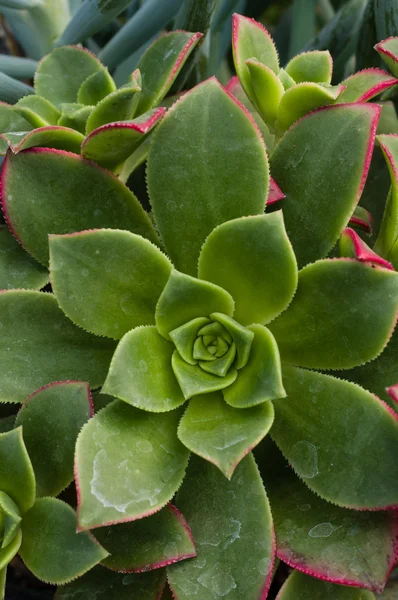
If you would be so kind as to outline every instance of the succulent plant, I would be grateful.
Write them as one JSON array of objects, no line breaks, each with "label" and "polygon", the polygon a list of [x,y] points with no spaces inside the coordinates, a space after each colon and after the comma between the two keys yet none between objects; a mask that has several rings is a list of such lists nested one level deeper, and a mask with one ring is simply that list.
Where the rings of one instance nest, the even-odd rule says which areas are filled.
[{"label": "succulent plant", "polygon": [[[33,129],[17,144],[18,130],[1,134],[8,149],[1,175],[2,207],[7,224],[0,233],[2,242],[0,313],[0,402],[24,403],[15,421],[2,423],[27,446],[39,498],[23,519],[22,559],[39,578],[55,583],[71,582],[57,590],[57,599],[97,597],[151,600],[173,596],[179,600],[267,599],[277,558],[296,570],[282,586],[277,599],[330,598],[337,600],[371,600],[384,586],[397,559],[396,537],[398,416],[396,412],[398,276],[393,267],[398,234],[396,137],[386,132],[376,137],[391,174],[391,191],[376,245],[371,248],[369,211],[358,206],[368,175],[381,107],[365,102],[398,81],[381,70],[366,70],[345,80],[329,103],[331,59],[325,51],[300,54],[282,70],[270,34],[250,19],[234,16],[234,53],[238,77],[225,88],[213,77],[183,94],[168,110],[157,108],[199,36],[178,31],[160,38],[141,59],[142,91],[132,89],[139,81],[137,72],[129,86],[114,91],[107,70],[82,49],[57,48],[41,63],[34,83],[40,96],[4,109],[8,115],[27,118]],[[68,530],[54,551],[44,535],[56,531],[55,499],[75,478],[78,515],[62,504],[79,533]],[[74,112],[72,122],[43,126],[41,107],[58,109],[87,96],[91,97],[85,128]],[[124,181],[147,155],[147,181],[152,213],[148,214]],[[396,76],[395,39],[379,44]],[[88,545],[69,567],[64,558],[76,542]],[[91,65],[83,76],[68,60],[72,54]],[[65,88],[59,65],[73,76],[76,85]],[[135,152],[153,126],[139,160]],[[95,415],[90,411],[88,386],[93,392]]]}]

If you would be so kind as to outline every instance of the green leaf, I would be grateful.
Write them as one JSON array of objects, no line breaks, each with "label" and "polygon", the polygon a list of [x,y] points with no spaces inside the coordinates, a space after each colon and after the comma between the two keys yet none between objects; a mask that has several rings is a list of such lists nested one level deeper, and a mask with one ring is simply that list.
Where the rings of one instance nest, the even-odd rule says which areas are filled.
[{"label": "green leaf", "polygon": [[83,427],[78,439],[76,449],[76,485],[79,492],[78,520],[80,529],[91,529],[144,518],[158,511],[170,501],[183,480],[188,460],[189,452],[177,438],[177,426],[181,415],[181,411],[173,411],[161,414],[150,414],[132,407],[123,402],[115,401],[101,411]]},{"label": "green leaf", "polygon": [[211,324],[210,318],[202,317],[198,317],[184,324],[170,332],[170,336],[182,359],[192,365],[197,364],[197,359],[193,357],[194,346],[200,331],[204,326]]},{"label": "green leaf", "polygon": [[[18,552],[20,548],[22,540],[22,534],[19,528],[16,535],[7,547],[0,549],[0,568],[2,572],[7,568],[7,566]],[[1,589],[1,579],[0,581],[0,591]]]},{"label": "green leaf", "polygon": [[157,237],[149,216],[145,212],[132,192],[116,178],[109,173],[77,155],[44,148],[36,148],[16,155],[8,154],[2,172],[2,195],[3,209],[11,229],[29,252],[43,264],[48,263],[48,234],[60,234],[105,227],[126,229],[143,236],[156,243]]},{"label": "green leaf", "polygon": [[22,435],[22,428],[20,427],[9,432],[0,434],[0,490],[9,496],[16,504],[22,515],[33,506],[36,491],[35,478],[32,466]]},{"label": "green leaf", "polygon": [[22,134],[18,133],[9,133],[1,134],[0,138],[6,141],[14,154],[30,148],[39,147],[53,148],[63,150],[80,154],[81,147],[84,137],[81,133],[70,128],[58,126],[45,126]]},{"label": "green leaf", "polygon": [[2,377],[0,381],[0,402],[22,402],[37,389],[54,381],[78,380],[90,382],[92,388],[99,387],[104,381],[115,346],[113,341],[95,337],[74,326],[64,315],[59,308],[55,299],[51,294],[19,290],[0,293],[0,319],[1,327],[0,350],[0,361],[2,365]]},{"label": "green leaf", "polygon": [[69,128],[74,129],[83,134],[85,134],[87,121],[93,110],[93,107],[81,105],[76,103],[65,103],[60,106],[62,113],[60,118],[58,121],[58,125]]},{"label": "green leaf", "polygon": [[133,154],[163,117],[165,112],[165,108],[159,108],[150,111],[139,117],[133,120],[105,124],[91,132],[85,141],[82,147],[82,153],[85,158],[93,160],[102,166],[107,168],[112,169],[120,165]]},{"label": "green leaf", "polygon": [[274,402],[275,420],[272,430],[272,437],[297,473],[310,488],[326,500],[343,507],[358,509],[384,509],[398,504],[398,469],[393,455],[398,441],[398,424],[396,415],[376,397],[355,384],[326,375],[291,367],[284,367],[284,380],[288,399]]},{"label": "green leaf", "polygon": [[260,471],[270,498],[275,528],[278,557],[291,566],[310,575],[338,583],[368,588],[374,591],[381,591],[394,564],[396,519],[392,511],[357,511],[345,509],[326,502],[313,493],[297,477],[272,442],[265,441],[258,449]]},{"label": "green leaf", "polygon": [[370,68],[358,72],[350,76],[342,82],[342,85],[346,86],[346,88],[339,97],[339,102],[347,103],[348,102],[365,102],[378,95],[384,90],[398,83],[398,80],[379,68]]},{"label": "green leaf", "polygon": [[309,265],[300,271],[297,292],[289,308],[269,326],[276,338],[283,361],[305,367],[324,369],[345,369],[360,365],[375,358],[383,351],[394,329],[398,304],[398,275],[393,271],[382,268],[375,269],[369,264],[350,259],[326,259]]},{"label": "green leaf", "polygon": [[310,577],[295,570],[285,582],[277,596],[277,600],[308,600],[309,598],[312,600],[375,600],[374,596],[371,592],[351,587],[331,583]]},{"label": "green leaf", "polygon": [[88,532],[76,533],[76,515],[73,509],[63,501],[53,498],[42,498],[37,501],[24,517],[23,522],[23,539],[20,554],[27,567],[37,578],[52,584],[63,584],[84,574],[106,557],[108,553],[98,544]]},{"label": "green leaf", "polygon": [[387,66],[396,78],[398,75],[398,37],[391,37],[376,44],[375,49],[379,54]]},{"label": "green leaf", "polygon": [[4,551],[4,556],[8,552],[5,550],[8,546],[18,534],[19,526],[22,519],[20,513],[19,509],[15,502],[6,494],[0,491],[0,507],[2,515],[2,540],[1,547]]},{"label": "green leaf", "polygon": [[140,115],[157,106],[164,98],[190,55],[202,37],[202,33],[192,33],[184,31],[172,31],[161,36],[153,42],[139,60],[137,67],[141,71],[142,77],[142,92],[139,101],[137,112]]},{"label": "green leaf", "polygon": [[176,350],[172,357],[172,367],[185,399],[201,394],[217,391],[229,386],[234,382],[239,373],[233,368],[229,369],[225,376],[221,376],[204,371],[200,366],[188,364],[181,357]]},{"label": "green leaf", "polygon": [[0,101],[14,103],[24,96],[34,93],[34,91],[32,87],[13,78],[9,76],[4,73],[0,72]]},{"label": "green leaf", "polygon": [[87,50],[82,48],[66,46],[64,47],[55,49],[40,62],[35,77],[35,89],[37,94],[47,99],[58,107],[61,103],[76,102],[80,87],[85,80],[92,74],[103,70],[103,67],[97,58]]},{"label": "green leaf", "polygon": [[127,231],[115,230],[95,230],[62,236],[50,236],[50,257],[52,286],[60,307],[73,322],[93,333],[119,339],[126,333],[137,326],[154,324],[156,304],[169,277],[172,267],[168,259],[159,249],[146,239]]},{"label": "green leaf", "polygon": [[240,463],[232,479],[228,481],[216,467],[196,457],[192,457],[184,484],[177,497],[177,506],[182,512],[189,523],[197,546],[197,558],[167,567],[168,579],[174,596],[180,600],[191,600],[195,597],[205,600],[213,600],[220,597],[228,597],[228,600],[257,600],[261,597],[265,598],[271,581],[274,558],[274,544],[271,514],[266,494],[253,458],[250,454]]},{"label": "green leaf", "polygon": [[288,74],[296,83],[307,82],[323,83],[330,84],[332,76],[333,62],[330,52],[327,50],[312,50],[314,51],[303,52],[292,58],[286,66],[285,69]]},{"label": "green leaf", "polygon": [[[13,110],[18,114],[23,117],[34,126],[56,125],[60,115],[59,110],[46,99],[35,94],[23,97],[14,105]],[[42,125],[36,125],[35,121],[38,119],[42,121]]]},{"label": "green leaf", "polygon": [[388,168],[391,181],[391,188],[385,206],[382,222],[380,228],[379,235],[374,246],[374,251],[387,258],[398,237],[398,135],[379,135],[377,138]]},{"label": "green leaf", "polygon": [[339,97],[343,90],[343,86],[327,87],[321,84],[309,82],[303,82],[292,87],[286,91],[281,100],[278,108],[276,125],[279,132],[285,131],[296,121],[310,112],[320,107],[334,104]]},{"label": "green leaf", "polygon": [[138,327],[126,333],[118,345],[112,361],[108,375],[103,388],[104,393],[114,396],[140,409],[153,412],[163,412],[172,410],[183,404],[185,400],[172,369],[172,357],[174,350],[174,346],[157,332],[156,327],[147,326],[145,327]]},{"label": "green leaf", "polygon": [[24,441],[28,451],[36,477],[37,496],[56,496],[73,481],[74,451],[77,437],[84,424],[93,415],[93,408],[88,384],[81,382],[60,382],[50,384],[38,390],[31,395],[18,413],[16,420],[16,426],[22,425]]},{"label": "green leaf", "polygon": [[130,87],[123,87],[110,94],[98,103],[91,113],[87,121],[86,128],[87,135],[105,124],[121,121],[128,121],[134,118],[136,111],[141,90],[137,84]]},{"label": "green leaf", "polygon": [[264,403],[258,406],[244,410],[233,408],[226,404],[221,393],[217,392],[196,397],[191,400],[178,428],[178,436],[182,443],[193,452],[217,466],[226,477],[230,480],[237,466],[245,455],[262,440],[271,427],[274,419],[274,411],[271,403]]},{"label": "green leaf", "polygon": [[299,120],[283,137],[272,156],[271,163],[272,176],[286,195],[283,210],[287,233],[292,243],[299,265],[303,265],[327,254],[334,245],[350,218],[357,203],[365,182],[373,147],[375,130],[380,109],[375,105],[354,104],[354,105],[333,106],[316,111]]},{"label": "green leaf", "polygon": [[246,65],[250,74],[250,82],[252,90],[252,99],[255,103],[261,116],[268,125],[273,128],[276,119],[278,107],[284,92],[284,88],[278,76],[268,67],[260,62],[256,59],[248,59]]},{"label": "green leaf", "polygon": [[266,323],[274,318],[287,307],[293,297],[297,284],[297,266],[293,251],[284,227],[282,210],[268,215],[262,215],[238,219],[220,225],[210,234],[203,245],[199,259],[199,277],[222,287],[230,293],[235,301],[235,319],[243,324]]},{"label": "green leaf", "polygon": [[0,102],[0,132],[14,132],[29,131],[33,128],[26,120],[19,115],[15,113],[12,106],[4,102]]},{"label": "green leaf", "polygon": [[343,232],[338,244],[339,254],[342,257],[346,257],[355,258],[360,261],[373,266],[378,265],[387,269],[394,270],[393,266],[390,262],[376,254],[361,238],[352,228],[346,228]]},{"label": "green leaf", "polygon": [[97,600],[159,600],[159,597],[165,584],[165,576],[163,570],[158,570],[147,573],[139,574],[120,574],[101,567],[95,567],[83,576],[65,586],[59,587],[55,596],[55,600],[87,600],[91,597]]},{"label": "green leaf", "polygon": [[113,93],[117,88],[107,68],[103,68],[103,69],[92,74],[84,81],[79,89],[77,99],[78,103],[87,105],[94,106],[109,94]]},{"label": "green leaf", "polygon": [[0,597],[4,600],[5,598],[6,577],[7,575],[7,567],[4,567],[0,572]]},{"label": "green leaf", "polygon": [[27,254],[13,236],[6,226],[0,226],[0,289],[40,289],[48,283],[49,279],[48,271]]},{"label": "green leaf", "polygon": [[208,234],[218,225],[228,220],[251,214],[263,213],[268,192],[269,180],[267,157],[262,139],[254,123],[240,105],[212,78],[184,95],[169,111],[155,132],[148,159],[148,189],[155,219],[169,255],[177,269],[195,276],[197,272],[197,263],[201,248]]},{"label": "green leaf", "polygon": [[262,25],[254,20],[242,15],[234,14],[232,24],[233,30],[232,49],[235,68],[241,84],[249,98],[253,101],[255,95],[251,79],[250,71],[246,61],[253,58],[257,60],[277,74],[279,71],[279,62],[277,50],[270,34]]},{"label": "green leaf", "polygon": [[160,568],[170,564],[196,556],[196,551],[190,528],[181,514],[173,505],[169,504],[156,514],[135,522],[119,524],[108,528],[100,528],[95,531],[95,536],[101,544],[111,554],[101,563],[108,568],[120,572],[144,572]]},{"label": "green leaf", "polygon": [[234,302],[229,293],[215,284],[200,280],[172,269],[171,274],[157,303],[155,316],[157,329],[166,339],[170,339],[170,332],[198,317],[209,317],[212,312],[223,313],[232,317],[234,310]]},{"label": "green leaf", "polygon": [[277,345],[271,332],[264,326],[256,324],[247,328],[255,333],[248,362],[239,372],[235,382],[222,392],[226,401],[230,406],[241,409],[255,406],[264,402],[278,398],[284,398],[286,394],[283,386],[279,353]]}]

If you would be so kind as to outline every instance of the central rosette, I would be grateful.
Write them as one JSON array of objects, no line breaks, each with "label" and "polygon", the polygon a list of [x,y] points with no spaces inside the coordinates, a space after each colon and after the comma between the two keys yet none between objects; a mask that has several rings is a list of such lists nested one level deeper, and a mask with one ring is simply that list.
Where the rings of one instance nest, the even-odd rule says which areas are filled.
[{"label": "central rosette", "polygon": [[184,370],[184,364],[193,366],[197,365],[205,372],[223,378],[228,377],[229,383],[233,382],[237,375],[237,371],[245,366],[249,358],[252,341],[254,336],[253,332],[242,326],[233,319],[221,313],[212,313],[209,318],[195,318],[170,332],[170,336],[176,346],[177,352],[173,356],[173,366],[181,385],[180,370]]}]

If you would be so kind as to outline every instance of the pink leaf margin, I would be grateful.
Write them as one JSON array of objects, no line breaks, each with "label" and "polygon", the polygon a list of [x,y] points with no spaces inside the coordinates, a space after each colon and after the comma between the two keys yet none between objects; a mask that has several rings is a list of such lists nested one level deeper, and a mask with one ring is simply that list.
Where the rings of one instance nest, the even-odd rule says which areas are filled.
[{"label": "pink leaf margin", "polygon": [[384,268],[394,271],[394,267],[391,263],[374,252],[360,237],[354,230],[350,228],[346,228],[343,232],[342,237],[344,237],[350,241],[355,254],[356,259],[362,262],[379,265]]}]

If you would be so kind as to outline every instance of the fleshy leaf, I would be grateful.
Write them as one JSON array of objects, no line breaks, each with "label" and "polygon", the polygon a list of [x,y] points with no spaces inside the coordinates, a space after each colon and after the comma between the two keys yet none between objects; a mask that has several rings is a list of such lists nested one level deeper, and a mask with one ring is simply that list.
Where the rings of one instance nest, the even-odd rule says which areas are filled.
[{"label": "fleshy leaf", "polygon": [[73,152],[79,155],[82,143],[84,140],[84,136],[76,130],[60,126],[47,126],[38,128],[21,136],[20,134],[12,133],[0,134],[0,138],[6,141],[8,146],[11,148],[13,153],[17,153],[30,148],[39,147],[53,148]]},{"label": "fleshy leaf", "polygon": [[274,43],[268,31],[259,23],[252,19],[242,15],[234,14],[232,25],[232,46],[235,68],[241,84],[249,98],[253,101],[255,97],[249,69],[246,63],[247,60],[254,58],[277,74],[279,71],[279,63],[278,54]]},{"label": "fleshy leaf", "polygon": [[169,340],[170,332],[198,317],[209,317],[210,313],[217,312],[232,316],[234,309],[234,301],[228,292],[216,285],[173,270],[156,306],[156,325],[159,332]]},{"label": "fleshy leaf", "polygon": [[183,31],[174,31],[165,34],[157,38],[141,57],[137,65],[141,72],[142,78],[142,91],[138,105],[137,114],[141,115],[157,105],[163,100],[186,61],[202,37],[202,33],[191,33]]},{"label": "fleshy leaf", "polygon": [[14,105],[13,110],[28,121],[34,128],[49,125],[56,125],[60,115],[60,111],[45,98],[34,94],[35,95],[26,96],[22,98]]},{"label": "fleshy leaf", "polygon": [[283,213],[287,232],[300,266],[327,254],[334,245],[350,218],[361,194],[366,178],[372,153],[375,132],[380,109],[377,105],[354,104],[327,107],[313,112],[298,121],[284,136],[273,153],[271,161],[272,175],[286,195],[283,205]]},{"label": "fleshy leaf", "polygon": [[265,403],[258,406],[242,410],[230,407],[225,402],[221,392],[217,392],[196,397],[191,400],[178,428],[178,436],[185,446],[198,455],[216,465],[227,478],[231,478],[235,469],[242,459],[268,432],[273,422],[274,412],[271,402]]},{"label": "fleshy leaf", "polygon": [[139,146],[144,141],[146,136],[152,131],[162,118],[165,112],[166,108],[157,108],[131,121],[124,121],[105,124],[91,132],[83,144],[82,149],[83,156],[88,159],[93,160],[102,166],[111,169],[116,167],[125,161]]},{"label": "fleshy leaf", "polygon": [[106,557],[108,553],[98,544],[88,532],[76,533],[76,515],[73,509],[63,501],[53,498],[43,498],[36,501],[34,505],[25,515],[23,521],[23,539],[20,553],[24,562],[36,577],[49,583],[56,584],[63,584],[84,574]]},{"label": "fleshy leaf", "polygon": [[24,443],[22,435],[22,428],[20,427],[6,433],[0,434],[0,490],[9,496],[16,504],[22,514],[29,510],[33,505],[35,498],[35,478],[31,462]]},{"label": "fleshy leaf", "polygon": [[384,40],[375,45],[376,50],[395,77],[398,77],[398,37],[391,37]]},{"label": "fleshy leaf", "polygon": [[239,371],[238,377],[235,382],[223,391],[224,397],[226,401],[231,407],[240,408],[246,408],[255,406],[269,400],[277,398],[282,398],[286,396],[282,381],[280,360],[278,348],[272,333],[264,326],[256,324],[247,328],[254,333],[254,337],[251,348],[248,363]]},{"label": "fleshy leaf", "polygon": [[165,584],[165,576],[162,570],[158,570],[147,573],[139,574],[125,574],[117,573],[105,568],[95,567],[83,576],[65,586],[59,587],[55,596],[55,600],[87,600],[91,597],[97,600],[158,600]]},{"label": "fleshy leaf", "polygon": [[166,256],[148,240],[127,231],[115,230],[96,230],[60,236],[50,236],[50,253],[51,279],[54,293],[61,308],[73,322],[93,333],[119,339],[134,327],[154,324],[156,304],[169,277],[172,266]]},{"label": "fleshy leaf", "polygon": [[139,97],[141,89],[137,84],[130,87],[123,87],[108,95],[103,100],[99,102],[91,113],[87,121],[86,128],[86,133],[88,134],[108,123],[122,121],[127,121],[133,119],[136,112]]},{"label": "fleshy leaf", "polygon": [[190,528],[181,514],[173,505],[169,504],[156,514],[136,522],[125,523],[106,528],[95,529],[95,537],[110,554],[102,564],[108,568],[120,572],[132,572],[139,573],[161,568],[179,561],[196,556],[196,551]]},{"label": "fleshy leaf", "polygon": [[332,76],[333,64],[332,56],[328,50],[315,50],[313,51],[303,52],[292,58],[286,66],[285,69],[288,74],[296,83],[305,82],[325,83],[330,84]]},{"label": "fleshy leaf", "polygon": [[309,490],[294,473],[275,446],[268,438],[259,448],[260,471],[270,498],[275,528],[278,557],[291,566],[309,575],[338,583],[363,587],[377,591],[382,590],[395,561],[397,518],[391,511],[357,511],[341,508],[323,500]]},{"label": "fleshy leaf", "polygon": [[85,133],[87,121],[93,110],[93,107],[72,103],[68,104],[61,104],[62,113],[60,118],[58,121],[58,125],[74,129],[83,134]]},{"label": "fleshy leaf", "polygon": [[40,289],[48,283],[49,279],[48,271],[27,254],[5,226],[0,226],[0,289],[4,290],[9,289]]},{"label": "fleshy leaf", "polygon": [[256,105],[265,122],[271,127],[273,127],[276,119],[278,107],[281,99],[284,93],[284,88],[280,80],[273,70],[255,59],[248,59],[246,65],[250,74],[250,82],[252,90],[252,100]]},{"label": "fleshy leaf", "polygon": [[3,166],[1,184],[2,206],[11,230],[33,256],[45,264],[48,262],[48,234],[61,234],[103,227],[127,229],[156,242],[157,237],[151,221],[132,192],[110,173],[77,155],[57,150],[42,148],[35,148],[16,155],[8,154]]},{"label": "fleshy leaf", "polygon": [[398,239],[398,135],[390,134],[392,135],[379,135],[377,138],[387,164],[391,180],[391,189],[388,195],[383,217],[378,238],[375,243],[374,250],[383,256],[387,257]]},{"label": "fleshy leaf", "polygon": [[298,571],[294,571],[285,582],[275,600],[369,600],[375,600],[374,595],[370,592],[364,590],[323,581],[313,578]]},{"label": "fleshy leaf", "polygon": [[181,412],[177,410],[161,414],[151,414],[134,408],[122,402],[115,401],[102,410],[84,426],[78,438],[76,450],[76,483],[79,501],[78,518],[80,529],[89,529],[111,525],[143,518],[158,511],[169,502],[182,482],[190,453],[177,438],[177,427]]},{"label": "fleshy leaf", "polygon": [[56,106],[66,102],[76,102],[80,86],[92,74],[103,70],[103,67],[96,57],[88,51],[78,47],[65,46],[54,50],[41,61],[36,72],[35,79],[35,89],[37,94],[47,99]]},{"label": "fleshy leaf", "polygon": [[92,388],[99,387],[104,381],[115,346],[113,341],[95,337],[75,326],[67,319],[59,308],[53,295],[34,291],[6,291],[0,294],[0,319],[1,327],[0,350],[0,362],[2,366],[2,373],[0,389],[0,402],[22,402],[37,389],[54,381],[78,380],[90,382]]},{"label": "fleshy leaf", "polygon": [[29,131],[33,128],[30,123],[23,118],[21,116],[14,112],[12,105],[0,101],[0,130],[3,132],[14,132]]},{"label": "fleshy leaf", "polygon": [[387,269],[395,270],[393,266],[390,262],[376,254],[361,238],[352,228],[346,228],[343,232],[339,242],[339,250],[341,256],[355,258],[360,261],[365,263],[378,265]]},{"label": "fleshy leaf", "polygon": [[221,376],[206,372],[199,366],[187,363],[182,359],[176,350],[172,357],[172,367],[177,380],[186,400],[196,395],[217,391],[229,386],[236,380],[238,373],[233,367],[229,369],[225,376]]},{"label": "fleshy leaf", "polygon": [[270,181],[270,185],[269,192],[267,200],[267,206],[275,203],[285,198],[286,196],[279,187],[273,179],[271,176]]},{"label": "fleshy leaf", "polygon": [[296,295],[287,310],[269,326],[276,338],[283,361],[305,367],[324,369],[345,369],[357,366],[376,358],[384,349],[394,329],[398,305],[398,274],[384,268],[373,269],[371,265],[350,259],[325,259],[309,265],[300,271]]},{"label": "fleshy leaf", "polygon": [[[16,535],[7,547],[0,549],[0,570],[3,571],[18,552],[20,548],[22,540],[22,534],[19,528]],[[1,585],[0,588],[1,591]],[[1,599],[4,600],[4,598]]]},{"label": "fleshy leaf", "polygon": [[76,440],[80,430],[93,413],[93,408],[88,384],[81,382],[60,382],[50,384],[31,395],[18,413],[16,420],[16,426],[22,425],[24,441],[30,457],[36,478],[37,496],[56,496],[73,480],[74,452]]},{"label": "fleshy leaf", "polygon": [[293,296],[297,285],[297,265],[293,251],[284,227],[282,210],[268,215],[262,215],[237,219],[223,224],[216,228],[205,241],[199,259],[199,277],[222,287],[230,293],[235,301],[235,317],[241,324],[265,323],[273,319],[288,306]]},{"label": "fleshy leaf", "polygon": [[20,527],[21,515],[18,507],[14,501],[6,494],[0,491],[0,506],[2,513],[2,540],[1,547],[6,554],[6,549],[7,547],[17,535]]},{"label": "fleshy leaf", "polygon": [[232,480],[228,481],[216,467],[196,457],[192,457],[184,484],[177,497],[177,506],[182,512],[189,523],[197,546],[197,558],[167,567],[168,577],[174,597],[180,600],[190,600],[194,597],[206,600],[227,596],[229,600],[256,600],[266,598],[271,580],[274,558],[274,540],[271,514],[267,497],[253,458],[250,454],[238,466]]},{"label": "fleshy leaf", "polygon": [[198,364],[193,355],[193,348],[199,332],[204,326],[211,323],[210,319],[203,317],[198,317],[179,327],[170,332],[170,336],[182,359],[192,365]]},{"label": "fleshy leaf", "polygon": [[357,509],[381,509],[398,505],[398,467],[394,458],[394,450],[398,442],[398,418],[387,406],[371,393],[352,383],[323,374],[286,366],[283,373],[288,400],[274,401],[275,417],[271,435],[295,471],[308,487],[326,500],[343,507]]},{"label": "fleshy leaf", "polygon": [[79,89],[77,97],[77,103],[94,106],[108,95],[117,90],[116,86],[107,68],[103,68],[103,69],[92,74],[82,83]]},{"label": "fleshy leaf", "polygon": [[343,86],[327,87],[320,84],[309,82],[304,82],[296,85],[286,91],[281,100],[278,108],[276,125],[279,132],[285,131],[296,121],[311,111],[323,106],[334,104],[339,97],[343,90]]},{"label": "fleshy leaf", "polygon": [[258,129],[247,111],[212,78],[185,94],[169,111],[155,131],[148,159],[148,188],[154,216],[167,251],[176,268],[196,276],[198,259],[202,245],[209,233],[218,225],[228,220],[251,214],[263,214],[268,193],[269,180],[268,165],[265,147]]},{"label": "fleshy leaf", "polygon": [[341,83],[345,88],[339,98],[339,103],[356,102],[365,102],[378,95],[386,89],[398,83],[398,80],[379,68],[370,68],[358,72],[350,76]]},{"label": "fleshy leaf", "polygon": [[349,224],[352,227],[356,227],[364,230],[367,234],[371,235],[373,231],[373,218],[372,213],[368,210],[358,205],[355,209],[353,214],[350,219]]},{"label": "fleshy leaf", "polygon": [[185,400],[172,369],[172,357],[174,350],[174,345],[159,334],[156,327],[148,326],[134,329],[125,334],[118,346],[114,355],[108,375],[103,388],[104,393],[114,396],[138,408],[153,412],[163,412],[172,410],[183,404]]}]

